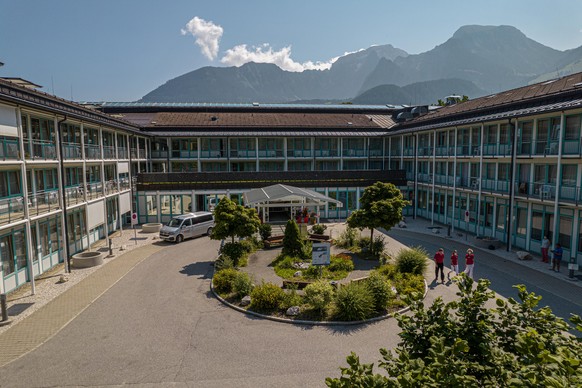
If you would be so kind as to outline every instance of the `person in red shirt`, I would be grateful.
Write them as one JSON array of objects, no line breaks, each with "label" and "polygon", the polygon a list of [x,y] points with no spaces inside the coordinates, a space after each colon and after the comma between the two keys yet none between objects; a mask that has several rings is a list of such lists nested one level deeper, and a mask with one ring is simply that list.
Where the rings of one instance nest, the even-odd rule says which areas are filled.
[{"label": "person in red shirt", "polygon": [[469,248],[465,257],[466,265],[464,273],[473,280],[474,262],[474,257],[473,250]]},{"label": "person in red shirt", "polygon": [[448,276],[449,280],[452,272],[453,273],[455,274],[452,276],[456,276],[459,272],[458,261],[458,255],[457,250],[453,250],[450,260],[451,260],[451,272],[449,272]]},{"label": "person in red shirt", "polygon": [[440,270],[442,284],[443,282],[444,284],[444,250],[445,249],[441,248],[435,253],[434,257],[435,265],[435,282],[438,278],[438,274]]}]

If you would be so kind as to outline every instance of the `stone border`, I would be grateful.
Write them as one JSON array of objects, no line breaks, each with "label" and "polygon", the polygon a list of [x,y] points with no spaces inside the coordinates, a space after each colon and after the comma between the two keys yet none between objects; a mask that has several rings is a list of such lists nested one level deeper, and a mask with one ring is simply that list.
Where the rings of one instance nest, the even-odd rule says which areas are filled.
[{"label": "stone border", "polygon": [[[393,314],[400,314],[406,312],[410,309],[410,305],[393,313],[360,321],[319,321],[297,320],[277,317],[261,314],[253,311],[249,311],[234,305],[230,303],[220,296],[215,290],[213,286],[213,281],[211,280],[210,285],[210,289],[216,298],[229,307],[240,312],[250,315],[269,320],[283,323],[318,326],[341,326],[367,324],[383,320],[392,317]],[[425,299],[428,292],[428,285],[426,279],[424,279],[425,291],[422,299]]]}]

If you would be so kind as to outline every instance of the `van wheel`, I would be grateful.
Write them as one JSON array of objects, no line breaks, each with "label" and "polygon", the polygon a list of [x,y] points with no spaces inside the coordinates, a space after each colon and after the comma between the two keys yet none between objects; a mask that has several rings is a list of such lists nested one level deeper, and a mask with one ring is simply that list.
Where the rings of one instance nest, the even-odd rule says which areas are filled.
[{"label": "van wheel", "polygon": [[178,235],[176,238],[176,243],[181,243],[184,239],[185,238],[181,235]]},{"label": "van wheel", "polygon": [[208,227],[207,234],[209,236],[210,236],[213,230],[213,229],[211,226],[209,229]]}]

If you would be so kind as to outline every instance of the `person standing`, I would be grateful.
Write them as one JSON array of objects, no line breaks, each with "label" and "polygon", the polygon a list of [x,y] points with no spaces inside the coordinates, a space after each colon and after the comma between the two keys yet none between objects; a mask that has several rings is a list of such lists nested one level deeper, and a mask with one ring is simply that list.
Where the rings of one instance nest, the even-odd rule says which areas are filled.
[{"label": "person standing", "polygon": [[466,265],[464,273],[473,280],[474,262],[474,257],[473,250],[469,248],[467,251],[465,258]]},{"label": "person standing", "polygon": [[551,270],[558,272],[560,272],[560,265],[562,258],[563,254],[563,250],[560,243],[556,243],[554,250],[552,251],[553,255],[552,266]]},{"label": "person standing", "polygon": [[459,273],[458,264],[458,255],[457,250],[453,250],[450,260],[451,260],[451,272],[449,272],[448,277],[450,280],[450,276],[454,271],[454,276],[455,276]]},{"label": "person standing", "polygon": [[444,250],[445,249],[441,248],[435,253],[434,257],[435,265],[435,282],[438,278],[438,274],[440,270],[442,284],[443,282],[444,284]]},{"label": "person standing", "polygon": [[544,236],[542,241],[541,248],[542,258],[542,262],[547,263],[549,263],[549,256],[548,254],[551,243],[547,236]]}]

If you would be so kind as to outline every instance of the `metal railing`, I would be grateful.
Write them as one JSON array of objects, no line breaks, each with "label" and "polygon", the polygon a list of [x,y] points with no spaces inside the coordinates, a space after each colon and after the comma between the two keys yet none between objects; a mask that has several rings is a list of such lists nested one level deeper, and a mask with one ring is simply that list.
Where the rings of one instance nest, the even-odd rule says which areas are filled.
[{"label": "metal railing", "polygon": [[81,144],[77,143],[72,143],[64,142],[62,143],[63,151],[63,158],[66,159],[82,159]]},{"label": "metal railing", "polygon": [[12,139],[0,138],[0,159],[4,160],[11,159],[20,159],[19,145],[17,139]]},{"label": "metal railing", "polygon": [[[56,147],[55,143],[49,141],[37,140],[28,140],[24,142],[25,154],[27,159],[56,159],[57,157]],[[28,150],[32,149],[31,150],[32,154],[28,156]]]},{"label": "metal railing", "polygon": [[105,183],[105,194],[108,195],[119,192],[118,191],[118,185],[116,180],[107,180]]},{"label": "metal railing", "polygon": [[87,191],[86,196],[87,194],[87,199],[89,200],[101,197],[103,196],[103,186],[102,182],[93,182],[87,184]]},{"label": "metal railing", "polygon": [[344,149],[342,152],[342,156],[345,157],[366,157],[367,155],[367,150],[363,149]]},{"label": "metal railing", "polygon": [[14,196],[7,198],[0,198],[0,224],[7,224],[24,219],[24,196]]},{"label": "metal railing", "polygon": [[29,215],[33,216],[50,212],[55,210],[60,209],[59,191],[55,189],[56,190],[46,190],[28,194],[28,203]]},{"label": "metal railing", "polygon": [[78,185],[76,186],[66,187],[65,189],[66,203],[67,207],[80,203],[85,201],[84,195],[84,191],[81,186],[82,185]]},{"label": "metal railing", "polygon": [[101,159],[101,155],[100,146],[95,144],[86,144],[85,147],[85,157],[88,159]]},{"label": "metal railing", "polygon": [[133,146],[130,150],[130,154],[132,159],[137,159],[138,155],[138,153],[137,148],[133,148]]},{"label": "metal railing", "polygon": [[293,158],[301,158],[312,157],[313,155],[312,151],[310,150],[287,150],[287,156]]},{"label": "metal railing", "polygon": [[[168,150],[152,150],[150,153],[152,159],[166,159],[168,156]],[[176,157],[180,157],[180,151],[173,151],[172,152],[172,157]],[[197,157],[197,152],[198,151],[192,151],[196,156],[193,157]],[[174,154],[177,152],[177,156]]]},{"label": "metal railing", "polygon": [[115,159],[116,157],[115,147],[111,146],[103,146],[103,155],[104,159]]},{"label": "metal railing", "polygon": [[123,147],[118,147],[117,149],[118,155],[118,159],[128,159],[128,152],[127,148]]},{"label": "metal railing", "polygon": [[130,180],[127,178],[120,178],[119,183],[119,187],[121,191],[128,190],[130,189]]},{"label": "metal railing", "polygon": [[254,159],[258,156],[256,150],[241,150],[231,149],[230,152],[230,157],[233,158],[238,158],[247,159],[249,158]]},{"label": "metal railing", "polygon": [[281,149],[267,150],[263,150],[259,149],[258,154],[259,158],[283,158],[284,156],[284,151]]}]

